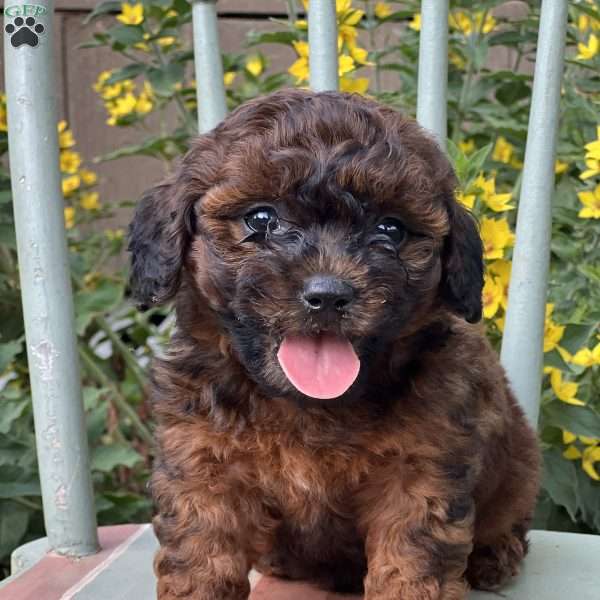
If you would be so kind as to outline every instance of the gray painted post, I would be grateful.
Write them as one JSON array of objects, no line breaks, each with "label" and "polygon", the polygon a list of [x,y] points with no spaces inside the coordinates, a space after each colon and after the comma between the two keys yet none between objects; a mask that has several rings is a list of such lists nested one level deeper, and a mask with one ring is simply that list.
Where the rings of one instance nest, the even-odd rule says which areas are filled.
[{"label": "gray painted post", "polygon": [[223,69],[219,41],[216,5],[216,0],[194,0],[192,9],[193,21],[194,53],[197,92],[198,114],[198,126],[201,134],[214,128],[226,115],[227,111],[225,90],[223,78]]},{"label": "gray painted post", "polygon": [[562,79],[567,19],[567,0],[543,0],[540,21],[531,107],[516,231],[516,243],[513,254],[512,271],[501,358],[517,398],[524,409],[531,424],[536,428],[538,419],[543,359],[543,341],[548,271],[549,267],[552,203],[555,181],[554,163],[559,119],[560,92]]},{"label": "gray painted post", "polygon": [[421,26],[419,43],[417,120],[420,124],[433,133],[441,147],[445,150],[447,135],[447,107],[448,51],[448,22],[449,4],[448,0],[422,0],[421,7]]},{"label": "gray painted post", "polygon": [[309,52],[310,86],[313,90],[318,91],[339,90],[338,66],[337,35],[337,25],[335,0],[310,0],[308,11],[308,32]]},{"label": "gray painted post", "polygon": [[[36,0],[36,4],[24,8],[26,0],[10,0],[5,5],[4,24],[15,29],[11,33],[5,32],[4,50],[6,91],[8,107],[9,157],[28,359],[32,392],[36,439],[46,529],[50,548],[61,555],[82,556],[96,552],[98,548],[93,494],[91,482],[74,323],[74,314],[65,233],[59,164],[53,57],[53,0]],[[25,44],[15,48],[9,40],[22,19],[35,18],[37,28],[43,27],[36,47]]]}]

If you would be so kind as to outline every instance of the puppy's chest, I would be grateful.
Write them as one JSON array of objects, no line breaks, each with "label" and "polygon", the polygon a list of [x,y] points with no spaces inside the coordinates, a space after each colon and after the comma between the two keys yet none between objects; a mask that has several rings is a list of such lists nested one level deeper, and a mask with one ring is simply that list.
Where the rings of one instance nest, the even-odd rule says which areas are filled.
[{"label": "puppy's chest", "polygon": [[336,513],[340,516],[351,518],[355,509],[354,503],[357,491],[375,474],[381,459],[363,447],[346,444],[315,446],[310,446],[294,440],[274,440],[272,444],[257,453],[255,467],[259,485],[266,500],[274,502],[279,509],[288,516],[310,520],[323,511]]}]

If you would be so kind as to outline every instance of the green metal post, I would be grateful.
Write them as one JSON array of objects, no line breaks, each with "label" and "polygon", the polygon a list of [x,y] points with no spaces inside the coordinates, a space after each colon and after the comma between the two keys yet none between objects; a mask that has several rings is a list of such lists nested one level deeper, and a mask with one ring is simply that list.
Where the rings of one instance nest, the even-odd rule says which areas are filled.
[{"label": "green metal post", "polygon": [[339,86],[337,40],[337,25],[335,0],[310,0],[308,11],[308,30],[309,52],[310,86],[315,91],[337,90]]},{"label": "green metal post", "polygon": [[542,0],[531,107],[516,231],[516,243],[513,254],[512,270],[501,358],[515,393],[533,426],[537,427],[543,360],[544,321],[550,251],[552,203],[555,181],[554,165],[560,112],[560,94],[563,70],[568,0]]},{"label": "green metal post", "polygon": [[447,107],[448,51],[448,24],[449,4],[448,0],[422,0],[421,7],[421,24],[419,48],[417,120],[424,127],[433,133],[440,146],[445,150],[447,135]]},{"label": "green metal post", "polygon": [[200,133],[207,132],[216,126],[226,115],[227,111],[222,62],[219,43],[216,0],[193,0],[193,30],[198,112],[198,125]]},{"label": "green metal post", "polygon": [[26,0],[8,0],[4,13],[5,35],[4,45],[5,73],[8,113],[9,157],[28,359],[32,392],[38,458],[46,528],[50,549],[65,555],[82,556],[96,552],[98,547],[92,486],[89,465],[74,323],[74,314],[65,234],[59,165],[53,55],[53,0],[36,0],[36,4],[26,4]]}]

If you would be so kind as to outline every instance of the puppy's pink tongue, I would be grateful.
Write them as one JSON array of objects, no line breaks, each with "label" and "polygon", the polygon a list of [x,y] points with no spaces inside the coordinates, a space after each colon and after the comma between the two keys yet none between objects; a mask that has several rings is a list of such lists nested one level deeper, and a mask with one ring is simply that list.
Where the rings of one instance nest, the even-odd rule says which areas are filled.
[{"label": "puppy's pink tongue", "polygon": [[289,380],[299,391],[307,396],[319,399],[332,399],[340,396],[349,389],[358,375],[360,367],[360,362],[349,341],[330,334],[322,334],[314,337],[304,336],[288,336],[283,340],[277,355],[280,364],[285,374]]}]

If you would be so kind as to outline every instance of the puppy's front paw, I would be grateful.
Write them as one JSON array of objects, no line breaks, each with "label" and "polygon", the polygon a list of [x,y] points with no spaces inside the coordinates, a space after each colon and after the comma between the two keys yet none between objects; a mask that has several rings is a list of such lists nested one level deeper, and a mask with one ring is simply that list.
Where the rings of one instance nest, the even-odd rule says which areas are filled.
[{"label": "puppy's front paw", "polygon": [[237,584],[224,582],[218,585],[195,585],[188,581],[182,581],[171,577],[166,579],[159,579],[157,590],[157,600],[247,600],[250,592],[250,587],[248,582]]},{"label": "puppy's front paw", "polygon": [[519,573],[521,563],[527,551],[527,542],[524,536],[506,536],[495,544],[475,546],[473,551],[469,558],[466,576],[471,586],[476,589],[494,591],[502,587],[506,582]]},{"label": "puppy's front paw", "polygon": [[442,584],[436,578],[428,577],[415,582],[407,581],[388,581],[384,583],[375,584],[367,580],[365,588],[366,589],[365,600],[466,600],[468,592],[468,586],[464,580],[447,581]]}]

